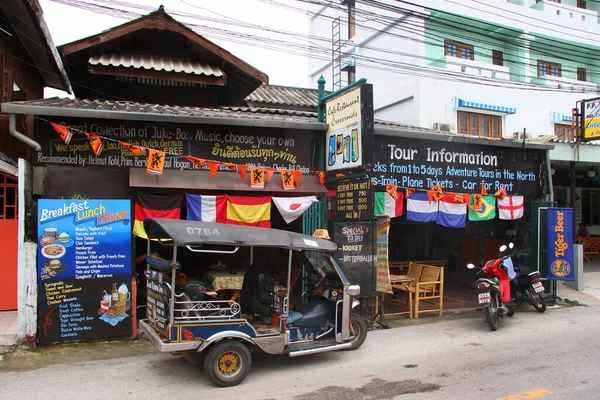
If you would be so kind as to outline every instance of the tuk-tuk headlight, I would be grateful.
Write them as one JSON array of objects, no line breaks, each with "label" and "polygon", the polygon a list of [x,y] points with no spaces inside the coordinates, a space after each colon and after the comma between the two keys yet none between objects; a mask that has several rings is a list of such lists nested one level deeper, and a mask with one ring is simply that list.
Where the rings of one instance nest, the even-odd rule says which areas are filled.
[{"label": "tuk-tuk headlight", "polygon": [[350,296],[358,296],[360,293],[360,286],[358,285],[350,285],[346,290],[346,294]]}]

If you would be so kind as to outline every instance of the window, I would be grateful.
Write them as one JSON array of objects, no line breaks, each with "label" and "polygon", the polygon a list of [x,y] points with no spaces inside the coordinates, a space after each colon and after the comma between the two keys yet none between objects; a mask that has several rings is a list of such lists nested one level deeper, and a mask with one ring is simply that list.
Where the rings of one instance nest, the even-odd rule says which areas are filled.
[{"label": "window", "polygon": [[457,42],[449,41],[445,41],[445,56],[455,57],[463,59],[474,60],[474,47],[472,46]]},{"label": "window", "polygon": [[458,133],[462,133],[472,135],[493,138],[502,138],[502,117],[500,116],[491,115],[458,111]]},{"label": "window", "polygon": [[561,124],[556,124],[555,122],[554,127],[554,134],[557,139],[562,140],[570,141],[574,141],[574,137],[573,130],[571,125]]},{"label": "window", "polygon": [[584,9],[588,8],[586,6],[586,1],[582,0],[578,0],[577,3],[577,7],[580,8]]},{"label": "window", "polygon": [[538,69],[538,77],[548,76],[561,77],[562,75],[562,69],[561,64],[553,63],[547,61],[539,60],[537,65]]},{"label": "window", "polygon": [[580,81],[586,81],[586,69],[584,68],[577,68],[577,80]]},{"label": "window", "polygon": [[492,52],[492,56],[493,64],[499,66],[503,66],[503,53],[499,51],[493,50]]},{"label": "window", "polygon": [[352,39],[355,35],[356,34],[355,13],[356,9],[355,4],[355,0],[349,0],[347,1],[348,5],[348,39]]},{"label": "window", "polygon": [[584,224],[588,226],[593,225],[600,225],[600,190],[588,189],[582,189],[581,194],[581,219]]}]

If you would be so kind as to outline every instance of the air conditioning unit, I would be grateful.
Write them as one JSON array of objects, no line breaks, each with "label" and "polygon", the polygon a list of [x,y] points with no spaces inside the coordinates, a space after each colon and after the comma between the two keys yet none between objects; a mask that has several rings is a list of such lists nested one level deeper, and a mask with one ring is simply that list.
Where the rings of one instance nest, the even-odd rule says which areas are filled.
[{"label": "air conditioning unit", "polygon": [[519,141],[521,141],[528,138],[529,135],[524,135],[524,132],[521,131],[521,132],[518,131],[513,133],[513,139]]},{"label": "air conditioning unit", "polygon": [[446,132],[455,132],[455,127],[453,124],[438,122],[433,124],[433,129],[436,130]]}]

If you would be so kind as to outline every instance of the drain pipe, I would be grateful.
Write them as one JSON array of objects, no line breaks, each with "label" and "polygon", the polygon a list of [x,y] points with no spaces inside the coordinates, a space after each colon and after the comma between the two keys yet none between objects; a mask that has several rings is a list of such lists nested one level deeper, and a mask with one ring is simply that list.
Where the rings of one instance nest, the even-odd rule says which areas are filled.
[{"label": "drain pipe", "polygon": [[34,148],[37,151],[41,151],[41,145],[37,142],[16,130],[16,114],[9,114],[9,133],[18,140],[23,142],[29,146]]},{"label": "drain pipe", "polygon": [[546,151],[546,166],[548,179],[549,191],[549,200],[550,202],[554,202],[553,183],[553,178],[551,170],[552,170],[550,157],[549,152],[551,151],[547,150]]}]

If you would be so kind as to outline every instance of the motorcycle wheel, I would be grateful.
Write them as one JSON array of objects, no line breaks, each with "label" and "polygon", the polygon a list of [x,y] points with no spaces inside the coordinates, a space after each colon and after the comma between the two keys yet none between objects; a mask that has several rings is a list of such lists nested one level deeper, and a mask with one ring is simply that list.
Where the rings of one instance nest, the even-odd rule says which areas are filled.
[{"label": "motorcycle wheel", "polygon": [[362,345],[366,338],[368,329],[367,324],[364,318],[358,315],[351,315],[351,321],[350,328],[352,337],[351,341],[352,345],[347,350],[354,350],[358,348]]},{"label": "motorcycle wheel", "polygon": [[495,293],[491,293],[490,304],[484,308],[484,312],[486,316],[487,321],[492,331],[498,330],[499,326],[498,303],[498,295]]},{"label": "motorcycle wheel", "polygon": [[543,313],[546,311],[546,301],[544,297],[543,297],[532,288],[528,288],[528,296],[530,300],[530,302],[538,312]]}]

